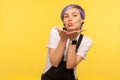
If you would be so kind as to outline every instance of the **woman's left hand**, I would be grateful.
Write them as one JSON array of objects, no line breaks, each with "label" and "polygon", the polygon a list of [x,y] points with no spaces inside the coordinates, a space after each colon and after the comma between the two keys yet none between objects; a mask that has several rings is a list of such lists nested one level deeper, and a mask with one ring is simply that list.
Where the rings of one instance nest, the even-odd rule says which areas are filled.
[{"label": "woman's left hand", "polygon": [[78,35],[78,34],[82,34],[80,33],[86,30],[75,30],[73,31],[67,32],[68,36],[69,39],[70,37],[70,40],[76,40]]}]

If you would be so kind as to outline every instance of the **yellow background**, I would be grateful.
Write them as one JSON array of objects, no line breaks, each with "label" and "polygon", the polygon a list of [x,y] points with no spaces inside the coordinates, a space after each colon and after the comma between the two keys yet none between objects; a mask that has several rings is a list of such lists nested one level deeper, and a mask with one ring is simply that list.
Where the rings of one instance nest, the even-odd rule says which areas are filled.
[{"label": "yellow background", "polygon": [[56,25],[62,26],[62,23],[60,19],[60,15],[62,8],[71,3],[75,3],[80,5],[84,8],[86,13],[86,17],[84,27],[85,30],[86,28],[86,32],[84,32],[84,35],[87,35],[92,38],[93,42],[93,46],[92,47],[88,53],[86,61],[82,61],[78,66],[77,72],[78,74],[79,80],[120,80],[120,34],[120,0],[0,0],[0,80],[40,80],[40,76],[45,66],[47,51],[46,45],[47,45],[49,38],[49,32],[52,27]]}]

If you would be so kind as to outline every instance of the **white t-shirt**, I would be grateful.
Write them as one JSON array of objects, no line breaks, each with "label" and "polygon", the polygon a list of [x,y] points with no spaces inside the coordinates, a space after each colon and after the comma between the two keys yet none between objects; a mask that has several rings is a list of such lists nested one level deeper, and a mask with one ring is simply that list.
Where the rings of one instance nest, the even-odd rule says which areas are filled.
[{"label": "white t-shirt", "polygon": [[[83,36],[82,42],[81,43],[78,49],[76,54],[84,58],[85,59],[86,59],[86,55],[92,44],[92,40],[88,37],[87,36]],[[58,32],[55,28],[57,27],[61,29],[62,29],[62,27],[56,26],[52,28],[50,32],[50,37],[47,47],[50,48],[57,48],[58,44],[60,40],[60,37]],[[50,61],[49,54],[49,50],[48,53],[46,62],[46,66],[44,72],[44,74],[47,70],[48,72],[48,70],[52,65]],[[69,39],[68,39],[66,44],[66,48],[64,52],[64,60],[66,60],[67,51],[68,49]],[[74,73],[76,79],[77,77],[76,72],[76,68],[74,68]],[[80,35],[76,38],[78,39]]]}]

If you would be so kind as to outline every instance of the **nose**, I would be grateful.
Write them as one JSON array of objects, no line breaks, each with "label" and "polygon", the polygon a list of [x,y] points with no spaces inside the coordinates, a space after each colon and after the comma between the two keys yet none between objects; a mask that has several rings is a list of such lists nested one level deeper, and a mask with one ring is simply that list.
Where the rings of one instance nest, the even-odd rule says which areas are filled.
[{"label": "nose", "polygon": [[68,21],[72,21],[72,18],[70,17],[68,17]]}]

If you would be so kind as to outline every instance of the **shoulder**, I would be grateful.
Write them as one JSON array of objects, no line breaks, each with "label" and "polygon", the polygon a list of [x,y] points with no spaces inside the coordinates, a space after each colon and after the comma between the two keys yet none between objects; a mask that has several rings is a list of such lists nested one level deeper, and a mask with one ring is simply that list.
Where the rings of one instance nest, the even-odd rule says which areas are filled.
[{"label": "shoulder", "polygon": [[85,36],[83,38],[83,43],[85,44],[92,45],[93,43],[92,39],[90,38],[91,37]]},{"label": "shoulder", "polygon": [[85,41],[92,42],[92,39],[90,37],[86,36],[83,37],[83,38]]},{"label": "shoulder", "polygon": [[52,32],[59,32],[55,29],[57,28],[62,29],[62,27],[58,26],[53,26],[51,29]]}]

